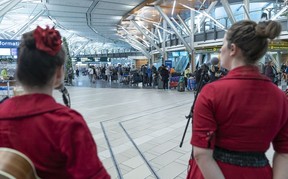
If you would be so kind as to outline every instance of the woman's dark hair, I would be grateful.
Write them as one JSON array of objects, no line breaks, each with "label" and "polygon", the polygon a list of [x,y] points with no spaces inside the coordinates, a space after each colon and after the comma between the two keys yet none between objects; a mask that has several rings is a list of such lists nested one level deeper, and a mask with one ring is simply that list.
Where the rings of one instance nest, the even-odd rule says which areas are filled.
[{"label": "woman's dark hair", "polygon": [[281,25],[279,22],[273,21],[264,21],[257,23],[253,21],[247,20],[242,20],[244,21],[240,21],[233,24],[226,34],[226,39],[228,43],[228,48],[231,48],[231,44],[233,43],[242,50],[243,54],[246,59],[246,63],[250,64],[254,64],[258,60],[267,52],[268,46],[268,38],[272,40],[273,39],[277,37],[281,32]]},{"label": "woman's dark hair", "polygon": [[[34,31],[26,33],[22,35],[22,40],[19,47],[18,52],[17,66],[16,75],[17,80],[23,85],[34,87],[33,86],[41,87],[40,88],[45,86],[49,83],[56,71],[57,67],[61,67],[65,63],[66,53],[62,46],[59,51],[54,55],[49,54],[46,52],[36,47],[35,39],[35,35]],[[59,38],[61,42],[61,37],[59,37]]]}]

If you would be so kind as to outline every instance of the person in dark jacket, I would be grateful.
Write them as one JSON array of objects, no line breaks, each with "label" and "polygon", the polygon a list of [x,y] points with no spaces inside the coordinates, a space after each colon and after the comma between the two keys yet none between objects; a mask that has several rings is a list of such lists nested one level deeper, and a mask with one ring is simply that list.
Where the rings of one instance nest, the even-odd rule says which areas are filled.
[{"label": "person in dark jacket", "polygon": [[163,82],[163,87],[164,91],[166,89],[168,89],[169,74],[169,72],[166,66],[162,67],[162,68],[160,72],[161,78]]}]

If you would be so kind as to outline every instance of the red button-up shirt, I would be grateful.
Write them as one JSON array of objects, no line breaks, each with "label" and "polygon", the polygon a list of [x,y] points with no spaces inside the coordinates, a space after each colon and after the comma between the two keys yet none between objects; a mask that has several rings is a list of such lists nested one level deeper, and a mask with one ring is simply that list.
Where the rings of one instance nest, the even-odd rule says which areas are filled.
[{"label": "red button-up shirt", "polygon": [[195,105],[193,120],[193,131],[191,143],[196,146],[204,148],[214,148],[215,145],[226,149],[237,151],[252,151],[265,152],[272,141],[275,151],[282,153],[288,153],[288,104],[287,99],[284,93],[266,77],[260,74],[256,66],[243,66],[231,70],[228,75],[217,81],[211,83],[204,86],[199,95]]},{"label": "red button-up shirt", "polygon": [[82,116],[77,112],[58,103],[50,96],[42,94],[17,96],[7,100],[0,104],[0,147],[6,147],[15,149],[27,155],[35,165],[38,176],[44,179],[66,178],[85,179],[108,179],[110,178],[97,155],[96,145],[92,136]]}]

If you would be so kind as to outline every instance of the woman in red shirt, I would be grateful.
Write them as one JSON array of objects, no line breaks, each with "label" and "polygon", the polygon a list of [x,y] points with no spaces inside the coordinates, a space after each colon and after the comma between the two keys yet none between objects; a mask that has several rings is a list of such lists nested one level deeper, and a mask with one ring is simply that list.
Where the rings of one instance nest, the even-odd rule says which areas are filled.
[{"label": "woman in red shirt", "polygon": [[0,147],[5,147],[14,149],[23,153],[31,159],[36,168],[36,171],[39,177],[45,179],[65,178],[86,179],[109,179],[110,177],[103,166],[97,155],[96,145],[84,119],[78,112],[56,102],[52,96],[53,89],[61,85],[64,79],[64,66],[66,55],[59,32],[53,28],[42,29],[39,25],[34,31],[23,34],[21,43],[19,47],[16,76],[18,81],[24,89],[24,95],[12,97],[0,104]]},{"label": "woman in red shirt", "polygon": [[[246,20],[237,22],[227,31],[221,51],[221,65],[230,71],[226,76],[219,80],[204,86],[196,101],[193,117],[193,124],[191,144],[193,145],[194,149],[190,162],[190,169],[187,178],[192,179],[254,179],[258,178],[265,179],[283,179],[288,177],[288,101],[283,92],[266,77],[260,74],[256,65],[257,61],[265,54],[268,48],[268,42],[267,38],[273,39],[279,35],[281,31],[281,27],[280,23],[273,21],[266,21],[258,23]],[[275,151],[272,169],[270,165],[265,153],[269,148],[271,141]]]}]

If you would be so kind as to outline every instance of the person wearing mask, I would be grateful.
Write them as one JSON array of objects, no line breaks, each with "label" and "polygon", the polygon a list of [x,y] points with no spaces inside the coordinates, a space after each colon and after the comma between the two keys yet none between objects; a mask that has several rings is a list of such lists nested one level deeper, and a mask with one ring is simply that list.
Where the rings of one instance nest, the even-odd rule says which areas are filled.
[{"label": "person wearing mask", "polygon": [[81,114],[74,110],[56,102],[52,95],[54,89],[63,85],[65,73],[64,66],[66,55],[59,32],[53,28],[46,27],[46,30],[38,26],[35,30],[23,34],[19,49],[17,62],[16,77],[17,81],[23,88],[24,94],[19,96],[15,96],[6,100],[0,104],[0,139],[0,147],[10,148],[18,151],[24,154],[30,158],[34,165],[37,173],[40,178],[51,179],[59,178],[64,179],[89,179],[109,179],[110,177],[99,158],[97,154],[97,147],[90,131],[86,123]]},{"label": "person wearing mask", "polygon": [[[257,64],[258,60],[267,52],[268,46],[268,39],[274,39],[281,33],[281,23],[274,21],[265,21],[257,23],[249,20],[235,22],[225,34],[223,44],[220,50],[221,56],[221,65],[230,71],[226,76],[212,83],[206,84],[197,98],[193,112],[193,130],[191,142],[193,149],[192,155],[189,162],[190,168],[187,179],[253,179],[257,178],[266,179],[283,179],[288,177],[288,101],[284,93],[276,86],[272,83],[270,79],[260,73]],[[271,142],[274,149],[273,169],[270,165],[265,153],[269,148]]]}]

